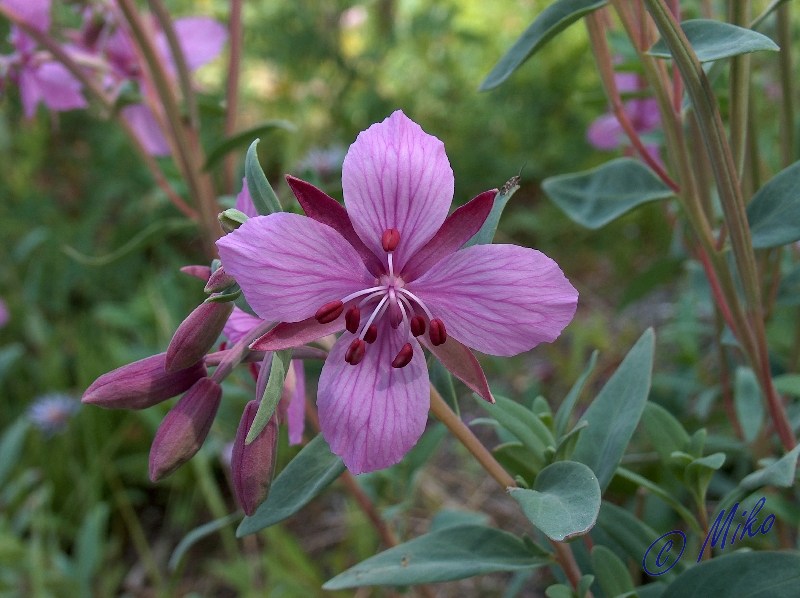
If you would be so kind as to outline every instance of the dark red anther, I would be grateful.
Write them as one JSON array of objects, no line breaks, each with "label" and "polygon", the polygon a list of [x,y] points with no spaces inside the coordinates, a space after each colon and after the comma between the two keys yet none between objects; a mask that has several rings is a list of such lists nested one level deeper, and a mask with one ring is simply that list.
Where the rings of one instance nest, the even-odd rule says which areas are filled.
[{"label": "dark red anther", "polygon": [[418,337],[425,333],[426,327],[425,319],[421,316],[417,315],[412,318],[410,322],[410,328],[413,336]]},{"label": "dark red anther", "polygon": [[441,319],[436,318],[430,321],[430,330],[429,334],[431,341],[434,346],[442,345],[447,340],[447,335],[445,326]]},{"label": "dark red anther", "polygon": [[348,349],[345,356],[345,361],[352,365],[356,365],[361,362],[365,354],[366,346],[365,342],[359,338],[353,340]]},{"label": "dark red anther", "polygon": [[383,232],[381,241],[384,251],[389,252],[393,252],[396,248],[399,243],[400,239],[400,234],[398,230],[393,228],[389,228],[391,229],[387,229]]},{"label": "dark red anther", "polygon": [[357,332],[359,326],[360,320],[360,311],[357,306],[353,306],[348,309],[345,315],[346,329],[350,332],[354,334]]},{"label": "dark red anther", "polygon": [[377,326],[373,324],[369,326],[366,332],[364,337],[364,341],[369,344],[374,343],[377,337]]},{"label": "dark red anther", "polygon": [[340,316],[343,310],[343,303],[340,301],[333,301],[324,305],[318,309],[314,316],[317,321],[322,324],[333,322],[335,320]]},{"label": "dark red anther", "polygon": [[394,368],[402,368],[409,364],[413,357],[413,348],[410,343],[406,343],[401,349],[397,355],[392,362],[391,365]]}]

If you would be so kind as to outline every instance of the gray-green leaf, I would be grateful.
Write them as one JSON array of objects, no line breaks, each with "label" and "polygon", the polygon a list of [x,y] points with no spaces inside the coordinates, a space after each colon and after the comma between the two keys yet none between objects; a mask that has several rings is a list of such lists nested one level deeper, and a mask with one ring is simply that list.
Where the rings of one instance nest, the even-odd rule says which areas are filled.
[{"label": "gray-green leaf", "polygon": [[[779,47],[768,37],[755,31],[720,21],[701,19],[683,21],[680,25],[700,62],[709,62],[757,51],[779,51]],[[664,40],[659,40],[647,53],[660,58],[671,58],[671,54]]]},{"label": "gray-green leaf", "polygon": [[591,229],[599,228],[638,206],[650,202],[671,197],[674,192],[646,166],[640,162],[631,158],[619,158],[587,171],[550,177],[543,181],[542,188],[555,204],[577,223]]},{"label": "gray-green leaf", "polygon": [[800,160],[781,171],[757,191],[747,208],[747,215],[751,230],[753,247],[757,249],[775,247],[800,239]]},{"label": "gray-green leaf", "polygon": [[597,479],[591,469],[584,464],[572,461],[558,461],[544,468],[536,477],[533,489],[510,488],[509,493],[520,505],[524,513],[531,523],[553,540],[562,541],[587,533],[595,524],[601,504],[601,494]]},{"label": "gray-green leaf", "polygon": [[274,191],[268,181],[259,162],[257,152],[258,138],[252,142],[247,152],[245,162],[245,174],[246,184],[255,208],[259,215],[268,215],[282,210],[280,203]]}]

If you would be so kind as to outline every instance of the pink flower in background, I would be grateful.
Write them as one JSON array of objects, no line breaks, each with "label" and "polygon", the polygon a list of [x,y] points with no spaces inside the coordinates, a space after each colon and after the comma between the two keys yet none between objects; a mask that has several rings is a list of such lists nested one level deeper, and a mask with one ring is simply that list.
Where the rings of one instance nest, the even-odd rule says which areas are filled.
[{"label": "pink flower in background", "polygon": [[10,314],[4,301],[0,298],[0,328],[6,325],[10,318]]},{"label": "pink flower in background", "polygon": [[[627,136],[616,116],[610,112],[599,117],[592,122],[587,132],[587,139],[595,147],[602,150],[614,150],[626,144]],[[625,102],[624,109],[634,128],[640,135],[652,132],[658,129],[660,125],[660,115],[657,102],[652,98],[636,98]],[[617,73],[614,77],[620,94],[631,94],[643,91],[646,87],[645,83],[636,73]],[[651,155],[658,160],[658,145],[644,144]]]},{"label": "pink flower in background", "polygon": [[[16,53],[2,58],[2,70],[6,77],[19,86],[23,110],[26,118],[33,118],[39,103],[43,103],[50,111],[65,111],[84,108],[88,105],[81,92],[81,83],[61,64],[54,61],[46,54],[37,52],[37,43],[16,26],[12,26],[10,39]],[[0,0],[1,5],[13,12],[37,30],[47,34],[50,27],[50,0]]]},{"label": "pink flower in background", "polygon": [[[325,362],[319,382],[317,403],[322,434],[353,473],[375,471],[398,462],[424,432],[429,405],[429,380],[422,345],[427,347],[461,378],[467,381],[456,360],[480,369],[465,346],[494,355],[514,355],[555,339],[574,316],[578,295],[554,261],[538,251],[512,245],[464,245],[480,228],[492,207],[495,191],[483,193],[448,217],[455,181],[442,143],[398,111],[360,134],[345,156],[342,179],[346,209],[308,183],[290,177],[289,182],[309,217],[284,212],[253,218],[217,242],[224,269],[236,279],[253,309],[262,319],[284,322],[253,345],[273,349],[301,344],[344,329]],[[492,400],[481,371],[483,387],[469,386]]]}]

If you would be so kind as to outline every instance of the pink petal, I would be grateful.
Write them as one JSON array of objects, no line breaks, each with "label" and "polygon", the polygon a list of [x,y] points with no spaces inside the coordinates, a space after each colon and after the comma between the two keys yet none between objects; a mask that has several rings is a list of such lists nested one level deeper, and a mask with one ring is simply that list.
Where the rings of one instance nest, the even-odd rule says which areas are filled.
[{"label": "pink petal", "polygon": [[217,245],[225,270],[237,280],[249,304],[257,314],[267,321],[299,322],[313,316],[321,306],[373,285],[375,280],[367,271],[358,255],[348,242],[332,228],[303,216],[282,212],[250,219],[240,227],[218,240]]},{"label": "pink petal", "polygon": [[651,97],[646,99],[632,100],[626,104],[625,109],[638,133],[646,133],[654,130],[660,126],[660,112],[656,100]]},{"label": "pink petal", "polygon": [[88,105],[81,92],[81,84],[63,65],[50,61],[41,64],[36,67],[29,67],[22,70],[20,78],[20,89],[25,116],[31,119],[35,114],[36,106],[40,100],[51,111],[65,111],[84,108]]},{"label": "pink petal", "polygon": [[290,392],[290,400],[287,411],[287,420],[289,443],[291,445],[296,445],[301,443],[305,425],[305,417],[306,395],[304,365],[302,360],[296,359],[291,362],[292,366],[290,370],[293,383]]},{"label": "pink petal", "polygon": [[385,120],[360,133],[356,140],[350,147],[343,164],[342,182],[346,208],[356,231],[365,244],[378,256],[384,256],[380,238],[385,230],[393,228],[400,232],[400,243],[394,255],[395,266],[399,269],[419,249],[432,238],[446,218],[453,197],[454,181],[453,174],[442,142],[435,137],[427,134],[415,123],[398,110]]},{"label": "pink petal", "polygon": [[445,367],[448,371],[459,379],[469,388],[490,403],[496,403],[488,384],[485,375],[479,362],[471,350],[449,336],[444,344],[434,346],[430,341],[429,334],[419,337],[425,346]]},{"label": "pink petal", "polygon": [[367,268],[374,274],[380,273],[383,269],[382,263],[364,243],[354,230],[353,225],[347,212],[341,204],[313,185],[301,179],[287,175],[286,178],[287,182],[307,216],[333,228],[345,238],[361,256]]},{"label": "pink petal", "polygon": [[257,351],[276,351],[300,346],[328,335],[336,333],[345,328],[344,313],[331,323],[321,324],[313,317],[307,319],[300,322],[284,322],[277,325],[250,345],[251,349]]},{"label": "pink petal", "polygon": [[231,344],[235,344],[253,329],[264,321],[235,306],[225,325],[222,332]]},{"label": "pink petal", "polygon": [[418,279],[408,284],[407,288],[423,300],[434,316],[444,322],[448,335],[468,346],[488,354],[503,356],[515,355],[528,350],[542,342],[553,342],[575,314],[578,295],[555,262],[538,251],[513,245],[475,245],[459,251],[439,262]]},{"label": "pink petal", "polygon": [[591,123],[587,132],[587,139],[594,147],[604,150],[612,150],[617,148],[620,144],[624,136],[624,132],[617,118],[610,112],[599,117]]},{"label": "pink petal", "polygon": [[[227,39],[227,32],[224,26],[215,20],[207,17],[187,17],[175,20],[174,27],[189,70],[193,71],[215,59],[220,53]],[[156,42],[163,56],[170,57],[169,64],[174,73],[175,68],[166,38],[163,32],[159,32]]]},{"label": "pink petal", "polygon": [[628,94],[640,91],[645,87],[645,83],[638,74],[629,72],[619,72],[614,74],[614,78],[617,89],[620,94]]},{"label": "pink petal", "polygon": [[236,198],[235,209],[239,210],[251,218],[255,217],[259,215],[254,205],[247,186],[245,177],[242,180],[242,189]]},{"label": "pink petal", "polygon": [[50,20],[51,0],[0,0],[0,5],[14,13],[29,25],[42,32],[47,32],[50,27]]},{"label": "pink petal", "polygon": [[363,360],[356,366],[345,363],[345,354],[355,335],[345,332],[334,346],[322,370],[319,382],[317,403],[321,429],[333,452],[341,457],[350,471],[357,474],[385,468],[397,463],[412,448],[424,431],[429,407],[429,381],[425,360],[419,344],[413,340],[414,355],[407,367],[396,369],[391,367],[391,362],[406,341],[406,335],[399,329],[393,331],[384,318],[379,328],[378,341],[368,346]]},{"label": "pink petal", "polygon": [[151,155],[157,157],[170,155],[170,147],[155,117],[148,107],[143,104],[135,104],[124,107],[121,112],[123,118],[128,122],[134,133],[146,152]]},{"label": "pink petal", "polygon": [[409,261],[403,269],[402,273],[404,280],[412,280],[431,267],[442,258],[458,250],[478,232],[491,211],[498,189],[493,189],[480,194],[467,203],[456,210],[448,217],[434,236]]}]

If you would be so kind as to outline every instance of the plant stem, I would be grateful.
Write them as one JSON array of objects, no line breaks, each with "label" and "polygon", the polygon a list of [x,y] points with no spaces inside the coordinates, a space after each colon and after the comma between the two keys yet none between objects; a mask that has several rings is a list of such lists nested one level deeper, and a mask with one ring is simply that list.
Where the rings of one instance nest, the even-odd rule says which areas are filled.
[{"label": "plant stem", "polygon": [[[231,6],[229,18],[229,60],[227,74],[226,99],[226,115],[224,127],[224,135],[227,139],[232,136],[236,128],[236,118],[238,110],[239,79],[243,37],[242,14],[242,0],[231,0]],[[235,193],[234,175],[236,160],[234,154],[228,154],[225,158],[223,164],[223,188],[229,193]]]},{"label": "plant stem", "polygon": [[[430,391],[431,411],[465,447],[500,486],[504,490],[518,486],[514,480],[497,461],[469,428],[447,404],[436,389],[431,385]],[[573,587],[577,588],[581,577],[581,573],[570,547],[567,543],[550,540],[556,554],[556,558]]]},{"label": "plant stem", "polygon": [[789,2],[778,6],[776,19],[778,43],[782,50],[779,54],[778,59],[780,67],[781,99],[780,124],[780,138],[782,163],[785,168],[794,161],[795,152],[794,130],[794,114],[793,81],[795,76],[793,71],[792,52],[793,40],[790,19],[791,15]]},{"label": "plant stem", "polygon": [[[742,178],[747,142],[747,122],[750,86],[750,54],[742,54],[731,58],[730,75],[730,106],[729,110],[730,140],[731,151],[738,178]],[[738,0],[729,4],[730,22],[736,26],[746,27],[749,21],[750,9],[750,0]]]}]

